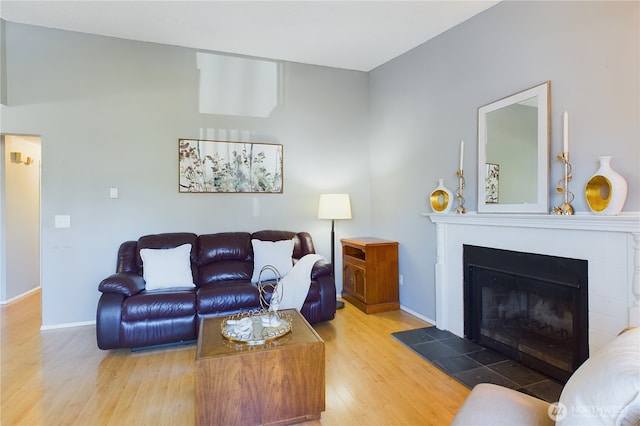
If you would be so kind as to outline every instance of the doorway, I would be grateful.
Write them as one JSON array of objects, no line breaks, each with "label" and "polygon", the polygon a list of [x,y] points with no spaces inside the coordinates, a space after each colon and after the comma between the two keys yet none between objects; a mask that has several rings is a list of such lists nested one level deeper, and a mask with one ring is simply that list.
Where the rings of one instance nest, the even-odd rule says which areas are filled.
[{"label": "doorway", "polygon": [[0,151],[2,159],[0,173],[1,180],[0,189],[0,304],[7,304],[40,289],[40,260],[41,252],[40,248],[41,230],[40,216],[41,182],[41,138],[37,136],[13,135],[1,135],[1,147]]}]

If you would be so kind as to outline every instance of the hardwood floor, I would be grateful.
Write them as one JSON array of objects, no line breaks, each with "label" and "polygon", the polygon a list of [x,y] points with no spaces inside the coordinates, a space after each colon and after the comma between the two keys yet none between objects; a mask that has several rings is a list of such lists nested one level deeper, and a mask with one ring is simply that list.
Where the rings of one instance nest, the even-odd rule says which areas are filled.
[{"label": "hardwood floor", "polygon": [[[94,326],[40,331],[40,294],[36,293],[1,308],[1,400],[0,425],[194,425],[194,371],[195,345],[183,346],[132,353],[128,350],[102,351],[96,347]],[[319,421],[305,423],[311,425],[448,425],[470,390],[434,367],[391,337],[391,332],[426,326],[425,322],[405,312],[397,311],[366,315],[347,302],[345,308],[338,311],[335,320],[314,326],[326,343],[326,410]]]}]

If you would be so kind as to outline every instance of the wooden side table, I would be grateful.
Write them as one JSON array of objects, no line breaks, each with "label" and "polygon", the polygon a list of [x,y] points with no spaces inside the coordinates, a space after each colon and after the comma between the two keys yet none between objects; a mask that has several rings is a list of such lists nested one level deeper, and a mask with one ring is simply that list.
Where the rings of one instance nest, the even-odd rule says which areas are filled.
[{"label": "wooden side table", "polygon": [[398,242],[384,240],[371,237],[342,239],[343,267],[343,288],[342,297],[367,314],[400,309],[399,298]]},{"label": "wooden side table", "polygon": [[292,331],[280,339],[261,345],[250,345],[230,342],[222,336],[220,326],[224,318],[205,318],[201,323],[196,352],[195,369],[195,397],[196,425],[228,425],[289,424],[311,420],[318,420],[325,409],[325,351],[324,342],[297,310],[283,310],[292,317]]}]

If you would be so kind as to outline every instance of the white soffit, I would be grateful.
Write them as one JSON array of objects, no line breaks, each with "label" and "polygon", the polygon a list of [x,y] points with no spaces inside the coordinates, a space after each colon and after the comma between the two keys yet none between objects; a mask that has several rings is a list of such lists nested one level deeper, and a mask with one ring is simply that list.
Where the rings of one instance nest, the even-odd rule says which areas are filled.
[{"label": "white soffit", "polygon": [[140,41],[160,43],[206,50],[290,61],[363,71],[368,71],[400,55],[498,3],[497,1],[276,1],[48,1],[0,0],[0,16],[7,21]]}]

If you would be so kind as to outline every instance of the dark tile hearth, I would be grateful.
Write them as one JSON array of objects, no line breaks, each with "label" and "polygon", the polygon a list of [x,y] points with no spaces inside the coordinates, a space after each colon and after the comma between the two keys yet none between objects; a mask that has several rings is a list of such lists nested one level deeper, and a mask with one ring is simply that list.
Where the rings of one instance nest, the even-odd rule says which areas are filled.
[{"label": "dark tile hearth", "polygon": [[418,329],[392,333],[393,337],[420,355],[426,360],[470,389],[480,383],[491,383],[504,386],[539,398],[549,402],[558,402],[562,388],[562,384],[499,353],[485,348],[451,333],[434,327],[427,327]]}]

